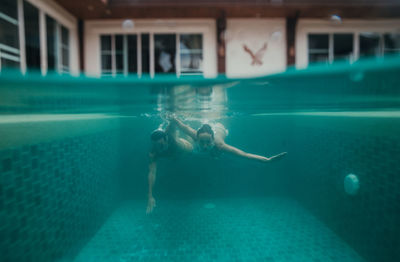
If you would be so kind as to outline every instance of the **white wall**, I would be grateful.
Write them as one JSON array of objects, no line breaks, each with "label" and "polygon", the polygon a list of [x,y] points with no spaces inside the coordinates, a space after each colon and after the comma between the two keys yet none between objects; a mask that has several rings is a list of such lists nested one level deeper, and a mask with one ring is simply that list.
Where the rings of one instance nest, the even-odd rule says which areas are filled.
[{"label": "white wall", "polygon": [[100,34],[131,34],[150,33],[150,43],[151,41],[151,35],[159,33],[199,33],[203,34],[203,68],[205,77],[215,77],[217,74],[216,38],[215,24],[215,20],[211,19],[132,19],[134,23],[134,27],[129,29],[125,29],[121,26],[124,20],[97,20],[85,21],[84,37],[85,63],[85,71],[87,75],[96,76],[100,76],[101,72],[100,57]]},{"label": "white wall", "polygon": [[307,35],[310,33],[333,33],[337,32],[346,33],[354,33],[353,49],[355,54],[355,59],[358,59],[359,43],[359,34],[363,32],[373,32],[377,33],[394,32],[400,33],[400,19],[372,20],[368,20],[344,19],[341,24],[336,24],[326,19],[299,19],[297,27],[296,38],[296,68],[305,68],[308,64],[308,42]]},{"label": "white wall", "polygon": [[[286,22],[284,18],[280,19],[260,19],[228,19],[227,24],[227,29],[225,34],[226,48],[226,73],[228,77],[247,77],[256,76],[280,72],[286,70]],[[244,50],[243,45],[248,46],[250,50],[254,53],[261,48],[267,42],[267,48],[265,53],[261,60],[262,65],[252,65],[252,57]]]},{"label": "white wall", "polygon": [[[79,74],[79,57],[78,40],[77,19],[58,4],[52,0],[26,0],[39,9],[41,36],[41,58],[42,72],[46,73],[47,69],[47,58],[46,35],[46,29],[43,23],[46,14],[53,18],[62,25],[69,29],[70,35],[70,53],[69,51],[70,70],[71,74]],[[21,52],[21,54],[25,52]]]}]

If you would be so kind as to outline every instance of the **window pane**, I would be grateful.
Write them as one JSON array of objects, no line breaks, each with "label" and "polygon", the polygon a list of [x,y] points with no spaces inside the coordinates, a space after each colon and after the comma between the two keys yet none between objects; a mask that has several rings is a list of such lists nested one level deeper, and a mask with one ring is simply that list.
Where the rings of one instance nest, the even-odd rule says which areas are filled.
[{"label": "window pane", "polygon": [[198,50],[202,50],[202,35],[200,34],[182,34],[181,36],[180,34],[181,48],[182,50],[182,45],[184,45],[187,49]]},{"label": "window pane", "polygon": [[128,52],[128,72],[131,73],[136,73],[137,71],[137,36],[135,35],[129,35],[127,36]]},{"label": "window pane", "polygon": [[155,73],[172,73],[176,72],[175,67],[176,42],[176,38],[175,34],[159,34],[154,36],[155,54]]},{"label": "window pane", "polygon": [[62,44],[68,46],[69,46],[69,30],[63,26],[61,26],[62,43]]},{"label": "window pane", "polygon": [[101,71],[102,75],[108,75],[112,74],[112,64],[111,45],[111,35],[103,35],[100,37],[101,53]]},{"label": "window pane", "polygon": [[123,51],[123,35],[115,35],[115,49],[116,53],[122,53]]},{"label": "window pane", "polygon": [[141,37],[141,49],[142,67],[142,73],[145,74],[150,72],[150,57],[149,50],[150,52],[149,43],[149,34],[142,34]]},{"label": "window pane", "polygon": [[38,9],[29,3],[24,0],[24,8],[25,32],[26,54],[26,61],[27,69],[33,69],[40,70],[40,52],[39,29],[39,13]]},{"label": "window pane", "polygon": [[57,66],[57,48],[58,44],[57,42],[56,25],[56,21],[52,18],[48,16],[46,16],[46,24],[47,44],[47,58],[48,70],[55,70],[57,69],[56,64]]},{"label": "window pane", "polygon": [[111,36],[109,35],[103,35],[99,38],[101,38],[101,49],[102,53],[104,51],[111,51]]},{"label": "window pane", "polygon": [[324,50],[324,51],[329,49],[329,35],[327,34],[310,34],[309,36],[308,34],[308,39],[309,49],[314,50]]},{"label": "window pane", "polygon": [[112,69],[112,56],[110,55],[101,55],[101,61],[102,67],[102,71],[111,71]]},{"label": "window pane", "polygon": [[62,51],[62,65],[63,71],[69,71],[69,49],[63,48]]},{"label": "window pane", "polygon": [[14,61],[7,59],[1,58],[1,67],[4,68],[16,68],[16,69],[20,67],[20,63],[16,61]]},{"label": "window pane", "polygon": [[63,26],[61,26],[61,34],[62,52],[62,65],[63,71],[69,71],[69,30]]},{"label": "window pane", "polygon": [[20,66],[19,34],[18,33],[17,1],[13,0],[0,0],[0,13],[3,17],[0,18],[0,50],[1,68],[19,68]]},{"label": "window pane", "polygon": [[17,0],[1,0],[0,3],[0,12],[12,18],[17,19]]},{"label": "window pane", "polygon": [[333,35],[334,41],[334,60],[338,60],[343,59],[349,60],[350,59],[353,52],[353,34],[335,34]]},{"label": "window pane", "polygon": [[0,43],[8,46],[11,47],[19,49],[19,44],[18,25],[15,25],[4,20],[0,19]]},{"label": "window pane", "polygon": [[117,74],[122,73],[124,72],[124,68],[123,64],[124,66],[123,59],[123,55],[122,53],[120,54],[116,54],[115,59],[116,59],[115,63],[116,61],[116,72]]},{"label": "window pane", "polygon": [[124,63],[123,58],[124,60],[123,53],[124,55],[123,48],[123,35],[115,35],[115,53],[116,73],[119,74],[123,73],[124,71]]},{"label": "window pane", "polygon": [[400,34],[396,34],[392,33],[394,34],[385,34],[384,37],[384,52],[385,54],[398,53],[400,52]]},{"label": "window pane", "polygon": [[186,35],[180,35],[180,48],[181,70],[182,73],[201,73],[202,71],[203,56],[202,45],[202,35],[198,34],[188,34]]},{"label": "window pane", "polygon": [[309,59],[309,63],[316,62],[328,62],[329,60],[329,35],[327,34],[309,34],[308,37],[308,47]]},{"label": "window pane", "polygon": [[363,56],[378,56],[380,53],[380,35],[376,33],[361,33],[360,36],[360,57]]}]

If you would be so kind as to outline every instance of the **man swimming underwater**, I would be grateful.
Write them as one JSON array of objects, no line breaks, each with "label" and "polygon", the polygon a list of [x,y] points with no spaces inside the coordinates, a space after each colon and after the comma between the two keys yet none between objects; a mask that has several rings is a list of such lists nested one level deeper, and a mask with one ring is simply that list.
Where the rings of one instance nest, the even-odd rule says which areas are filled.
[{"label": "man swimming underwater", "polygon": [[147,214],[151,213],[156,205],[156,202],[153,196],[153,188],[155,181],[156,177],[157,165],[157,159],[164,157],[173,157],[186,152],[191,152],[193,148],[192,144],[186,140],[182,138],[178,138],[177,135],[176,129],[174,125],[169,124],[165,130],[158,129],[152,132],[151,137],[152,144],[152,148],[149,155],[150,161],[149,165],[148,182],[149,186],[148,193],[148,202],[146,212]]},{"label": "man swimming underwater", "polygon": [[282,157],[287,154],[287,152],[283,152],[279,154],[269,157],[248,153],[241,150],[235,147],[225,143],[225,139],[228,134],[228,132],[222,124],[218,123],[212,127],[208,124],[203,124],[197,131],[192,128],[173,116],[171,116],[170,121],[178,126],[182,131],[193,139],[196,143],[195,147],[195,151],[202,152],[207,152],[211,154],[211,156],[217,156],[224,152],[230,153],[244,158],[256,160],[263,162],[268,162]]}]

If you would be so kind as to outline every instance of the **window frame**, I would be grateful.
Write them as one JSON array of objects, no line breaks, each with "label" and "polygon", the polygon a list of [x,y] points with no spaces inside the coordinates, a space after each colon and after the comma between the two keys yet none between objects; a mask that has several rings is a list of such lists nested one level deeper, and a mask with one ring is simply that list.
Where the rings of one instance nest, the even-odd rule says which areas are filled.
[{"label": "window frame", "polygon": [[306,34],[307,48],[307,64],[311,63],[310,62],[309,59],[310,55],[309,40],[309,36],[312,35],[328,35],[328,64],[332,64],[335,60],[334,49],[334,35],[337,34],[350,34],[352,35],[353,43],[353,50],[349,58],[349,62],[352,63],[356,60],[358,60],[354,58],[359,56],[356,53],[356,51],[359,50],[356,46],[356,42],[359,43],[359,41],[356,41],[357,34],[355,32],[345,31],[341,31],[339,32],[309,32]]},{"label": "window frame", "polygon": [[[43,75],[47,74],[48,69],[47,66],[47,39],[46,16],[51,17],[56,22],[57,32],[57,40],[59,43],[56,54],[57,56],[55,69],[58,74],[66,73],[79,72],[79,71],[75,64],[73,65],[74,56],[73,52],[76,53],[74,42],[75,38],[74,34],[76,30],[75,25],[76,19],[74,18],[64,10],[59,10],[60,7],[55,3],[44,3],[38,0],[16,0],[17,2],[17,20],[19,44],[18,49],[13,50],[15,54],[19,51],[19,69],[24,75],[27,71],[26,54],[25,23],[24,12],[24,1],[25,1],[37,8],[39,12],[39,30],[40,60],[40,70]],[[64,27],[68,33],[68,68],[63,67],[61,54],[62,55],[61,31],[61,27]],[[0,49],[0,71],[2,70],[1,61],[1,57],[3,55]],[[7,45],[0,45],[3,47]]]},{"label": "window frame", "polygon": [[297,69],[305,68],[309,65],[308,56],[308,45],[307,34],[327,33],[325,34],[334,33],[348,33],[350,32],[355,34],[354,45],[354,61],[359,60],[359,34],[366,32],[374,32],[382,34],[396,34],[400,33],[400,19],[397,18],[393,19],[379,19],[375,20],[357,19],[345,19],[339,24],[332,23],[329,19],[313,19],[303,18],[298,21],[296,29],[295,54],[296,61],[295,65]]},{"label": "window frame", "polygon": [[20,41],[21,43],[20,36],[20,13],[19,2],[18,0],[17,5],[17,19],[10,16],[5,13],[1,12],[0,13],[0,19],[11,24],[16,27],[17,32],[18,36],[18,48],[13,47],[2,43],[0,43],[0,72],[2,68],[2,59],[18,62],[21,68],[21,62]]},{"label": "window frame", "polygon": [[[127,39],[128,35],[135,35],[137,42],[137,70],[136,74],[131,75],[137,75],[139,78],[143,76],[142,69],[142,34],[149,34],[149,46],[150,68],[149,76],[153,77],[156,75],[155,70],[155,59],[154,36],[157,34],[164,34],[164,32],[152,32],[142,31],[144,32],[124,33],[102,33],[98,35],[99,49],[99,55],[100,75],[103,77],[110,76],[114,77],[117,76],[116,64],[115,59],[116,61],[115,36],[118,35],[123,35],[123,58],[124,64],[123,71],[123,75],[126,76],[128,75],[128,71],[127,58],[128,60],[127,51],[128,48],[127,43]],[[176,76],[179,77],[189,75],[200,75],[204,76],[204,68],[202,68],[200,72],[187,73],[187,72],[182,73],[181,62],[181,58],[180,41],[181,35],[201,35],[202,46],[201,53],[204,60],[204,34],[201,32],[167,32],[170,34],[174,34],[176,38],[176,49],[175,58]],[[101,36],[111,36],[111,53],[112,59],[111,74],[104,74],[102,66],[102,59],[103,51],[101,47]]]}]

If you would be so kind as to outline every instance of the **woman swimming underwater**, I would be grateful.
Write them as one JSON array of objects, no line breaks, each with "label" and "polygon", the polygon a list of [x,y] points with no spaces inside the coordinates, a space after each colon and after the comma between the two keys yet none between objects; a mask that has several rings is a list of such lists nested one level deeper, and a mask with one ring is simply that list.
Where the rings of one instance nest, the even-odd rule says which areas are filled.
[{"label": "woman swimming underwater", "polygon": [[203,153],[208,152],[213,156],[217,156],[223,152],[230,153],[244,158],[256,160],[263,162],[268,162],[282,157],[287,154],[287,152],[283,152],[279,154],[269,157],[248,153],[241,150],[235,147],[225,143],[225,139],[228,134],[228,132],[222,124],[218,123],[212,126],[208,124],[203,124],[197,131],[185,124],[174,116],[170,116],[169,119],[171,122],[177,125],[179,129],[192,138],[195,142],[194,148],[194,152],[201,152]]}]

